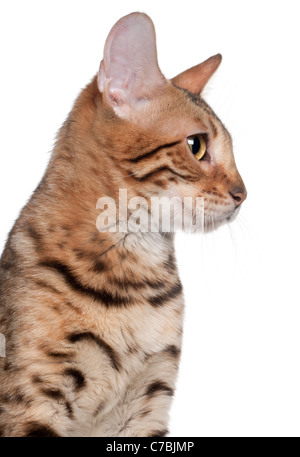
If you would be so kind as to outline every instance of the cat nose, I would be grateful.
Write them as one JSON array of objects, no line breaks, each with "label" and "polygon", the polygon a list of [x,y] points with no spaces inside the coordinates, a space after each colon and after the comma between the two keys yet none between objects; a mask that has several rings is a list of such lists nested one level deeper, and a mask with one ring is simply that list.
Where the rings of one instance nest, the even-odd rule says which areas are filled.
[{"label": "cat nose", "polygon": [[243,186],[244,187],[238,186],[240,187],[235,187],[229,191],[229,193],[233,199],[237,208],[239,206],[243,203],[247,196],[247,192],[245,187]]}]

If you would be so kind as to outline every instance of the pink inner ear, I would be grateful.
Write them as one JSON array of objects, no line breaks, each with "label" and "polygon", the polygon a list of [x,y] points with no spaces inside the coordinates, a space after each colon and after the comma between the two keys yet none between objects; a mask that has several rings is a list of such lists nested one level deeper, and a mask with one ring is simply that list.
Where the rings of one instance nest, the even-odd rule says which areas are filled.
[{"label": "pink inner ear", "polygon": [[99,91],[103,92],[106,91],[109,98],[113,103],[119,105],[125,102],[129,104],[142,98],[151,98],[157,89],[167,82],[162,75],[158,66],[156,50],[156,42],[154,26],[150,18],[144,14],[140,13],[134,13],[121,19],[112,29],[106,41],[104,52],[104,58],[100,66],[98,78]]},{"label": "pink inner ear", "polygon": [[211,57],[205,61],[181,73],[171,80],[172,83],[177,86],[196,94],[200,94],[210,78],[217,69],[222,61],[222,56],[219,54]]}]

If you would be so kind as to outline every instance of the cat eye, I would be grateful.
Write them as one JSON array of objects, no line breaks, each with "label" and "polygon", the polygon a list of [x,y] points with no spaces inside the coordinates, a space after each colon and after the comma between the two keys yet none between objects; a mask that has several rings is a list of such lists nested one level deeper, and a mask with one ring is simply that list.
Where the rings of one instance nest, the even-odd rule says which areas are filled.
[{"label": "cat eye", "polygon": [[206,149],[206,142],[202,135],[199,134],[188,137],[187,140],[188,144],[191,151],[196,158],[196,159],[200,161],[203,157],[205,155]]}]

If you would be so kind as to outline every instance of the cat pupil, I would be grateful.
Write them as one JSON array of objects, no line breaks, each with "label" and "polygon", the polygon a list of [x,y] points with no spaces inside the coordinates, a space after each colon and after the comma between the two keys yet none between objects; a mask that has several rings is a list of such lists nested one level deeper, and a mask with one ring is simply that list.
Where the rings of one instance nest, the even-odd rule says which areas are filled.
[{"label": "cat pupil", "polygon": [[199,151],[200,147],[200,141],[198,137],[195,137],[193,141],[192,149],[192,153],[195,155]]}]

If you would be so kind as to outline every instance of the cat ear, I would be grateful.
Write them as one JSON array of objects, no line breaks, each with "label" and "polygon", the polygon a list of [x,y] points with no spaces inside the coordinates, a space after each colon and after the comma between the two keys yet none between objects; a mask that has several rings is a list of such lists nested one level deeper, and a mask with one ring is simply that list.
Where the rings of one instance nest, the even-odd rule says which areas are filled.
[{"label": "cat ear", "polygon": [[181,73],[171,80],[173,84],[192,93],[196,94],[200,94],[208,81],[219,66],[222,60],[221,53],[211,57],[205,61]]},{"label": "cat ear", "polygon": [[98,87],[101,93],[105,95],[106,100],[114,109],[120,115],[126,115],[129,106],[131,107],[142,100],[153,98],[167,83],[159,68],[157,59],[155,29],[151,19],[146,14],[140,13],[133,13],[119,20],[114,26],[109,34],[105,44],[104,53],[104,57],[101,62],[98,77]]}]

